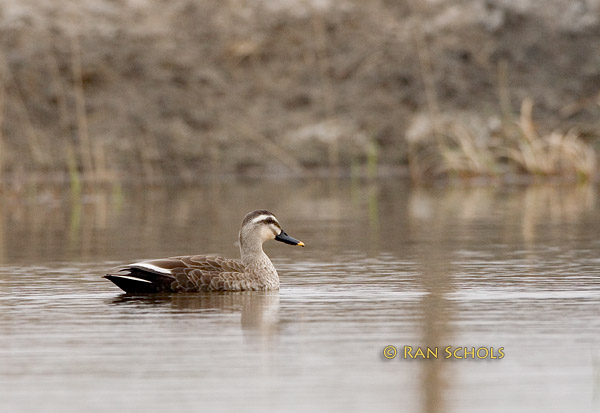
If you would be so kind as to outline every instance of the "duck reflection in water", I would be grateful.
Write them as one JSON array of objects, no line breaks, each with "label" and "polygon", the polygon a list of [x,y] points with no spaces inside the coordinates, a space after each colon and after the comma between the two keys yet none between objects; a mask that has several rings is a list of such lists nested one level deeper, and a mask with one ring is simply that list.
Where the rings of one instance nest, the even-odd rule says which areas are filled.
[{"label": "duck reflection in water", "polygon": [[167,294],[135,295],[123,294],[111,300],[109,304],[125,306],[133,312],[140,310],[147,311],[149,307],[158,314],[167,312],[209,314],[222,314],[241,313],[241,326],[243,330],[258,332],[259,334],[270,335],[276,333],[279,328],[279,292],[262,291],[256,292],[232,292],[184,294]]}]

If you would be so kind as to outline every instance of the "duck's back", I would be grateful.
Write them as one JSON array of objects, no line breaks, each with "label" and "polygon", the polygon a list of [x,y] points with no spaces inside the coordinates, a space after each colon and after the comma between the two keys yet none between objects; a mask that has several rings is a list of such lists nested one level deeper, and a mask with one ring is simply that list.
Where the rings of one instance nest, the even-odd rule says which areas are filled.
[{"label": "duck's back", "polygon": [[104,276],[128,293],[173,292],[228,291],[259,290],[268,289],[254,271],[249,271],[240,261],[216,256],[195,255],[191,256],[181,256],[145,261],[119,267],[112,273]]}]

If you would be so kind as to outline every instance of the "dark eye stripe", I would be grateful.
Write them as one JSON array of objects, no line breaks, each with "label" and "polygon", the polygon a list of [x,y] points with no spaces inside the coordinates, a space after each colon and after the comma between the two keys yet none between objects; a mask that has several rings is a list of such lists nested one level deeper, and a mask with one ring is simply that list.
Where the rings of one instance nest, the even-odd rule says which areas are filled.
[{"label": "dark eye stripe", "polygon": [[272,224],[276,226],[277,228],[281,229],[281,227],[279,223],[272,218],[269,217],[257,222],[256,224],[263,224],[267,225]]}]

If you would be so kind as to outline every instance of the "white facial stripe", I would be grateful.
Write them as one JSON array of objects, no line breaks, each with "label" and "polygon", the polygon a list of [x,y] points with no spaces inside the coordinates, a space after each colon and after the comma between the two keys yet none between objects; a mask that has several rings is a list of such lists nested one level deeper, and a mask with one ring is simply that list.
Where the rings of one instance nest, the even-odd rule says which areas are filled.
[{"label": "white facial stripe", "polygon": [[143,279],[131,276],[119,275],[114,275],[114,277],[122,278],[137,281],[144,282],[152,284],[152,282],[148,280]]},{"label": "white facial stripe", "polygon": [[172,274],[171,270],[157,266],[147,262],[139,262],[137,263],[131,264],[130,267],[139,268],[143,269],[144,268],[148,269],[152,271],[167,274]]},{"label": "white facial stripe", "polygon": [[264,215],[264,214],[258,216],[251,221],[251,223],[255,224],[266,219],[272,219],[276,222],[278,222],[276,219],[273,215]]}]

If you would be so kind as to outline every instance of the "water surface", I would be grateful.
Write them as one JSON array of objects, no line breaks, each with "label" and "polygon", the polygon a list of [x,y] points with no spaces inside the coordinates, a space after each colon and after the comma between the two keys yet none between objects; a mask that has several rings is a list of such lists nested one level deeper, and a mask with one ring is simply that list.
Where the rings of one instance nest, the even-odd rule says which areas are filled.
[{"label": "water surface", "polygon": [[[230,181],[187,187],[151,188],[111,188],[75,197],[60,189],[39,188],[20,195],[3,194],[0,206],[0,409],[7,412],[154,411],[337,411],[490,412],[521,411],[598,411],[600,407],[600,290],[598,282],[600,217],[596,187],[533,186],[519,187],[413,188],[396,179],[371,182],[314,180],[309,181]],[[272,242],[264,245],[281,275],[281,291],[136,297],[126,295],[99,276],[112,266],[141,259],[192,253],[218,253],[235,258],[237,233],[243,214],[258,207],[274,211],[289,234],[306,242],[304,249]],[[503,359],[443,359],[445,346],[504,349]],[[439,348],[439,359],[404,359],[403,346]],[[395,359],[385,359],[383,349],[390,344],[399,349]]]}]

